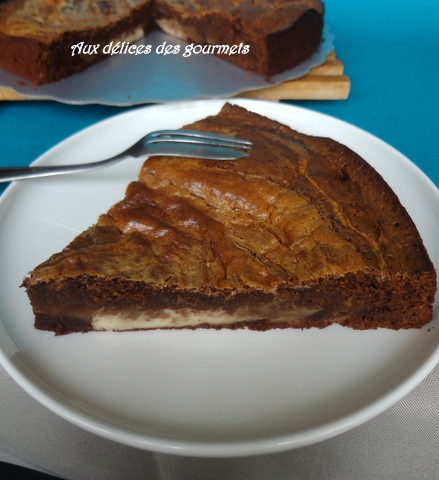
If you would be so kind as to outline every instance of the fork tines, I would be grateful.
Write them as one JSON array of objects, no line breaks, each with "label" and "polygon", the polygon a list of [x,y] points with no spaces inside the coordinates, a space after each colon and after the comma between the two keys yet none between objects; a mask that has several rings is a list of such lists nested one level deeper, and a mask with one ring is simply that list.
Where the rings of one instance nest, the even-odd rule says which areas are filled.
[{"label": "fork tines", "polygon": [[169,143],[192,143],[202,145],[206,145],[245,149],[250,149],[252,145],[252,142],[242,139],[206,132],[186,130],[159,130],[148,135],[150,143],[160,143],[164,142]]}]

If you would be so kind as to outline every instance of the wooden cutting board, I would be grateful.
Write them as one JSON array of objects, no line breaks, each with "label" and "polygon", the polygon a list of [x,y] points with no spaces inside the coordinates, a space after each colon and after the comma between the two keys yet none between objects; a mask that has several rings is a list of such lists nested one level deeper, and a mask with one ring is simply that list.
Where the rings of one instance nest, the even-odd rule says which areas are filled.
[{"label": "wooden cutting board", "polygon": [[[304,76],[298,79],[285,82],[275,86],[241,93],[236,97],[245,98],[252,98],[276,101],[281,100],[328,100],[347,99],[350,91],[350,80],[348,76],[344,74],[344,66],[341,60],[336,58],[336,52],[334,51],[327,55],[326,60],[323,64],[312,69]],[[5,87],[0,87],[0,101],[34,100],[17,93],[13,90]]]},{"label": "wooden cutting board", "polygon": [[327,54],[326,61],[321,65],[313,68],[304,76],[295,80],[287,81],[275,86],[241,93],[238,97],[261,99],[274,101],[283,100],[334,100],[347,99],[349,95],[351,83],[349,77],[344,74],[344,66],[341,60],[336,58],[336,51]]}]

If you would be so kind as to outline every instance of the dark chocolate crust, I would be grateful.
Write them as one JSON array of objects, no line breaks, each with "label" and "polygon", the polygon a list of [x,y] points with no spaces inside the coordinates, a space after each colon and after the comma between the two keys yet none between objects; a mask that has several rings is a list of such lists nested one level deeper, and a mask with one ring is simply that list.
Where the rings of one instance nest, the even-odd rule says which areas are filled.
[{"label": "dark chocolate crust", "polygon": [[259,0],[249,3],[244,0],[224,1],[200,0],[196,1],[180,0],[132,0],[97,2],[87,0],[73,4],[65,0],[8,0],[0,5],[0,67],[37,84],[54,82],[98,62],[107,56],[101,51],[93,55],[72,55],[71,46],[82,42],[86,45],[100,44],[101,48],[137,28],[142,28],[146,33],[164,19],[178,24],[178,31],[190,31],[192,35],[175,35],[196,43],[225,45],[244,44],[251,46],[248,54],[218,55],[244,69],[269,76],[293,67],[307,59],[319,47],[322,32],[324,8],[320,0]]},{"label": "dark chocolate crust", "polygon": [[[232,328],[247,326],[252,329],[325,327],[335,322],[357,329],[385,327],[395,329],[420,327],[431,320],[436,284],[436,273],[414,224],[394,193],[382,178],[369,164],[350,149],[330,139],[303,135],[286,126],[227,103],[219,114],[194,123],[186,128],[226,134],[253,141],[254,146],[249,157],[231,162],[156,156],[145,162],[138,180],[128,186],[125,198],[100,217],[97,223],[81,234],[64,250],[37,267],[24,281],[36,318],[36,327],[61,334],[92,329],[92,317],[97,310],[109,313],[126,312],[133,317],[139,312],[159,313],[165,309],[202,312],[214,311],[236,316],[237,322],[227,325],[209,325],[201,322],[197,327]],[[291,315],[292,321],[280,321]]]}]

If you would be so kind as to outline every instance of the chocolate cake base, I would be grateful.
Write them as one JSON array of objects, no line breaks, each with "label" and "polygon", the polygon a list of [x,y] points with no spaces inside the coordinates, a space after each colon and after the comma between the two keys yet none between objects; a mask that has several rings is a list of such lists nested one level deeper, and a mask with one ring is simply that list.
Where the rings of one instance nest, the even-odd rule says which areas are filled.
[{"label": "chocolate cake base", "polygon": [[[108,329],[99,321],[104,317],[112,317],[117,331],[165,328],[196,328],[233,329],[244,328],[261,331],[277,328],[324,328],[334,323],[360,330],[381,328],[398,329],[419,328],[431,319],[431,304],[434,299],[425,295],[424,291],[426,284],[431,291],[435,285],[431,275],[425,274],[416,279],[390,279],[378,286],[375,279],[364,274],[350,275],[343,278],[327,278],[314,285],[298,288],[286,287],[275,294],[254,291],[242,292],[229,291],[187,292],[169,288],[155,290],[141,283],[118,280],[103,280],[93,277],[69,278],[57,285],[55,281],[31,286],[25,281],[35,313],[35,325],[36,329],[54,331],[57,335]],[[425,297],[423,304],[418,305],[420,297]]]}]

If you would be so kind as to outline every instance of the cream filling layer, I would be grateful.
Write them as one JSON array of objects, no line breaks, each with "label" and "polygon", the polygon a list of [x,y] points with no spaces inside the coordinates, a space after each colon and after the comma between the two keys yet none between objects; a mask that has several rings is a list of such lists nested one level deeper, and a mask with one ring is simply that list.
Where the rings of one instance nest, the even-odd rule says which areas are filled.
[{"label": "cream filling layer", "polygon": [[126,41],[132,42],[136,41],[144,37],[145,35],[144,29],[142,27],[138,27],[131,31],[132,32],[127,32],[118,37],[113,39],[113,42],[128,42]]},{"label": "cream filling layer", "polygon": [[203,38],[195,28],[184,27],[178,21],[162,18],[158,18],[160,19],[156,19],[156,24],[166,33],[177,38],[187,42],[191,39],[201,44],[204,40]]},{"label": "cream filling layer", "polygon": [[[181,309],[177,310],[167,309],[163,309],[159,315],[147,312],[131,313],[110,313],[100,310],[94,313],[92,317],[92,328],[95,330],[116,331],[190,327],[194,327],[206,324],[214,326],[227,325],[240,322],[248,322],[261,320],[262,315],[251,315],[244,312],[239,312],[232,314],[228,314],[222,310],[200,311],[189,309]],[[284,312],[280,314],[272,316],[269,321],[274,323],[294,323],[319,312],[320,310],[303,308],[288,312]]]}]

